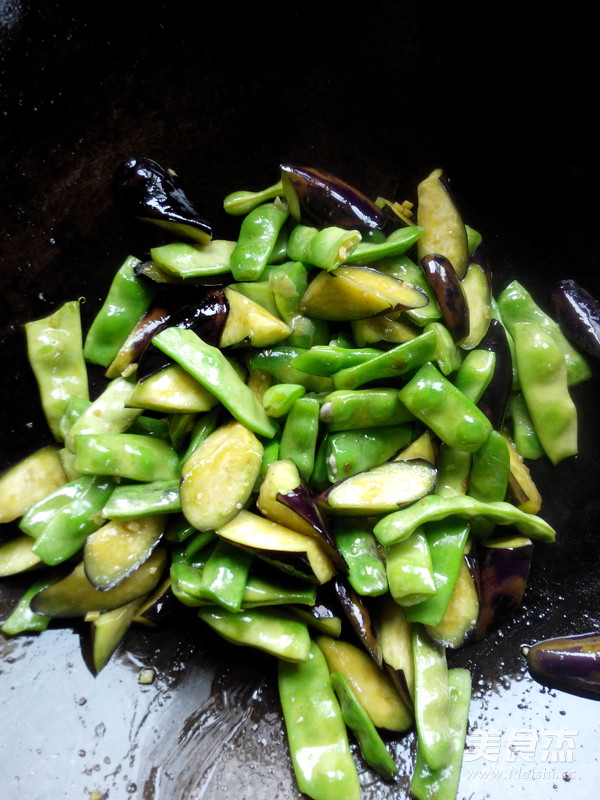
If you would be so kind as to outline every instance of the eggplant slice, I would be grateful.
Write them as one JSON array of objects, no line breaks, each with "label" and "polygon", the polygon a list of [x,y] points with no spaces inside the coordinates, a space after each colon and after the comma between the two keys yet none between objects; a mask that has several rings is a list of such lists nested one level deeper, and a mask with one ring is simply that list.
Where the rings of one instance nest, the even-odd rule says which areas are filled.
[{"label": "eggplant slice", "polygon": [[212,230],[210,224],[200,216],[181,186],[175,173],[147,157],[134,157],[123,162],[116,171],[114,179],[115,192],[118,202],[125,212],[143,221],[148,222],[189,239],[207,244],[212,238]]},{"label": "eggplant slice", "polygon": [[357,189],[328,172],[315,168],[282,164],[280,168],[284,194],[292,216],[296,221],[318,227],[335,226],[346,229],[355,229],[364,232],[384,229],[387,217],[378,206]]},{"label": "eggplant slice", "polygon": [[437,469],[429,462],[423,459],[394,460],[344,479],[328,488],[317,497],[317,501],[329,514],[341,514],[359,516],[369,516],[388,513],[414,502],[434,490],[437,479]]}]

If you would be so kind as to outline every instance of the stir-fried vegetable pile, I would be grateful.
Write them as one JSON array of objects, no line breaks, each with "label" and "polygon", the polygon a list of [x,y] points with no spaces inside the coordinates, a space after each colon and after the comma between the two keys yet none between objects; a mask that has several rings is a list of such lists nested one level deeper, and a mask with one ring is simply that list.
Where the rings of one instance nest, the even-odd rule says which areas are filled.
[{"label": "stir-fried vegetable pile", "polygon": [[[133,623],[157,625],[183,605],[228,641],[264,650],[277,659],[280,698],[298,787],[316,800],[359,798],[358,758],[390,782],[399,775],[387,743],[416,728],[418,747],[410,788],[417,798],[453,798],[457,791],[472,688],[467,670],[448,667],[447,652],[482,638],[518,608],[525,590],[534,541],[553,542],[556,531],[540,516],[541,502],[526,460],[546,457],[554,464],[577,454],[577,413],[569,390],[592,374],[584,357],[518,281],[496,293],[480,234],[464,223],[442,172],[436,169],[420,183],[415,204],[370,198],[323,170],[282,165],[279,181],[260,192],[239,191],[225,197],[224,209],[241,220],[237,240],[219,239],[189,201],[174,175],[148,159],[131,159],[117,173],[118,196],[125,213],[164,228],[173,239],[150,250],[149,260],[127,257],[112,279],[105,302],[84,333],[77,299],[24,326],[28,353],[52,440],[0,477],[0,520],[10,532],[0,543],[0,576],[29,572],[36,578],[1,629],[8,635],[44,630],[53,619],[82,618],[92,626],[95,670],[101,671]],[[101,368],[105,387],[91,397],[89,370]]]}]

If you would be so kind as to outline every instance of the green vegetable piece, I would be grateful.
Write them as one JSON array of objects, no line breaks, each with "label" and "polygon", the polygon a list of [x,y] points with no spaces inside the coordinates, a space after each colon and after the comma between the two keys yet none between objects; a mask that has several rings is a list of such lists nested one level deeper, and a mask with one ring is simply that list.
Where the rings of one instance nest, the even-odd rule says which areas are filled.
[{"label": "green vegetable piece", "polygon": [[264,371],[272,375],[276,382],[281,383],[297,384],[303,386],[308,391],[320,392],[329,391],[333,388],[333,382],[331,378],[312,375],[299,370],[292,363],[301,355],[308,351],[304,348],[294,347],[286,345],[281,345],[260,350],[253,354],[250,363],[252,368]]},{"label": "green vegetable piece", "polygon": [[166,439],[169,438],[169,423],[167,419],[154,417],[144,414],[140,414],[128,429],[128,433],[134,433]]},{"label": "green vegetable piece", "polygon": [[177,453],[165,440],[146,435],[126,433],[106,433],[102,434],[80,434],[75,437],[76,468],[83,474],[108,475],[143,482],[177,479],[179,472],[179,458]]},{"label": "green vegetable piece", "polygon": [[273,418],[280,418],[285,416],[290,412],[296,401],[306,393],[306,388],[298,384],[288,383],[280,383],[268,387],[263,394],[262,403],[268,415]]},{"label": "green vegetable piece", "polygon": [[207,605],[207,603],[201,596],[201,586],[202,572],[200,567],[182,562],[172,561],[169,576],[171,589],[176,599],[186,607],[195,608]]},{"label": "green vegetable piece", "polygon": [[567,370],[561,350],[553,338],[538,323],[519,323],[512,326],[517,366],[521,389],[538,438],[547,456],[553,464],[578,453],[578,440],[577,409],[569,393]]},{"label": "green vegetable piece", "polygon": [[75,452],[75,439],[78,434],[121,433],[129,429],[141,414],[141,409],[128,408],[128,403],[135,386],[124,378],[119,377],[109,382],[101,393],[77,419],[71,427],[65,439],[65,443],[70,452]]},{"label": "green vegetable piece", "polygon": [[104,519],[134,519],[138,517],[181,512],[181,503],[179,491],[179,478],[167,480],[159,480],[146,483],[115,486],[110,496],[102,508],[101,515]]},{"label": "green vegetable piece", "polygon": [[342,389],[334,391],[327,395],[321,407],[320,414],[321,421],[328,425],[330,431],[350,430],[361,428],[386,426],[399,424],[414,421],[414,416],[403,403],[400,398],[399,390],[391,388],[379,388],[377,389]]},{"label": "green vegetable piece", "polygon": [[303,352],[293,360],[292,365],[299,370],[314,375],[328,377],[339,371],[368,361],[374,357],[381,355],[381,351],[375,348],[349,348],[330,345],[314,346]]},{"label": "green vegetable piece", "polygon": [[293,228],[289,237],[287,249],[288,257],[294,261],[299,261],[329,271],[335,269],[346,261],[362,238],[359,230],[349,230],[333,226],[320,229],[300,224]]},{"label": "green vegetable piece", "polygon": [[497,304],[502,321],[514,339],[514,326],[519,323],[535,323],[541,326],[546,333],[553,338],[563,354],[567,369],[567,379],[570,386],[583,382],[591,377],[591,370],[586,360],[565,336],[558,324],[537,305],[528,290],[517,281],[512,281],[502,292],[498,297]]},{"label": "green vegetable piece", "polygon": [[30,607],[30,601],[36,594],[47,587],[51,583],[51,579],[46,578],[38,581],[29,587],[22,596],[10,615],[5,621],[0,629],[7,636],[12,636],[27,632],[40,632],[46,629],[51,621],[49,617],[40,615],[33,612]]},{"label": "green vegetable piece", "polygon": [[69,399],[63,415],[60,422],[59,429],[62,441],[65,441],[71,427],[88,408],[92,404],[90,399],[82,397],[74,396]]},{"label": "green vegetable piece", "polygon": [[83,352],[86,359],[92,363],[107,367],[111,364],[133,328],[147,311],[154,294],[152,283],[138,276],[135,272],[135,266],[140,263],[139,259],[129,255],[119,268],[113,278],[102,306],[92,322],[85,339]]},{"label": "green vegetable piece", "polygon": [[172,449],[178,454],[183,450],[187,443],[196,421],[196,415],[192,413],[186,414],[172,413],[167,418],[167,431],[168,439]]},{"label": "green vegetable piece", "polygon": [[295,663],[308,660],[311,642],[307,626],[294,615],[279,607],[263,607],[234,612],[215,606],[207,606],[198,611],[198,617],[228,641],[237,645],[254,647],[278,658]]},{"label": "green vegetable piece", "polygon": [[465,745],[471,694],[471,677],[467,669],[453,668],[448,671],[449,715],[450,743],[446,766],[439,769],[432,769],[428,762],[420,740],[417,741],[417,752],[415,765],[410,783],[410,790],[417,800],[456,800]]},{"label": "green vegetable piece", "polygon": [[278,688],[294,771],[299,790],[315,800],[360,800],[361,792],[358,775],[351,752],[346,728],[338,701],[332,687],[327,662],[318,646],[312,641],[308,659],[300,664],[290,664],[280,660],[278,672]]},{"label": "green vegetable piece", "polygon": [[237,242],[231,254],[230,264],[233,277],[237,281],[255,280],[260,277],[268,263],[275,246],[279,233],[289,214],[288,209],[277,200],[271,203],[264,203],[252,209],[244,218],[242,222]]},{"label": "green vegetable piece", "polygon": [[245,609],[261,606],[286,605],[290,604],[299,605],[314,606],[317,598],[317,587],[313,584],[309,584],[299,580],[295,580],[289,576],[280,580],[270,577],[250,574],[244,590],[242,605]]},{"label": "green vegetable piece", "polygon": [[328,476],[327,454],[329,434],[325,434],[318,443],[315,455],[315,463],[313,468],[313,472],[310,478],[309,483],[311,487],[320,492],[325,490],[329,486],[330,482]]},{"label": "green vegetable piece", "polygon": [[283,186],[281,181],[278,182],[262,190],[253,192],[254,191],[239,190],[229,194],[224,198],[223,205],[225,212],[234,216],[243,216],[247,214],[257,206],[269,200],[273,200],[277,197],[283,196]]},{"label": "green vegetable piece", "polygon": [[89,398],[87,369],[83,353],[83,344],[79,301],[71,301],[64,304],[52,314],[44,318],[26,323],[24,327],[29,362],[37,382],[41,404],[50,430],[56,441],[62,441],[60,426],[62,418],[72,396]]},{"label": "green vegetable piece", "polygon": [[341,672],[331,673],[331,682],[339,702],[345,723],[354,733],[365,761],[386,780],[392,780],[398,773],[398,768],[394,761],[385,744],[364,708],[354,693],[348,681]]},{"label": "green vegetable piece", "polygon": [[[178,547],[174,547],[171,554],[172,563],[184,563],[197,565],[197,557],[198,553],[207,552],[211,552],[212,548],[206,547],[216,541],[217,536],[214,531],[206,531],[198,532],[194,528],[189,526],[183,515],[179,515],[172,521],[172,525],[167,533],[167,537],[170,541],[174,540],[183,543]],[[207,556],[201,559],[202,568],[206,561]],[[189,531],[184,534],[184,530]]]},{"label": "green vegetable piece", "polygon": [[415,694],[414,700],[415,720],[418,740],[424,760],[433,771],[443,769],[449,762],[451,737],[450,733],[448,673],[445,650],[442,646],[434,642],[419,625],[414,625],[411,638],[414,662]]},{"label": "green vegetable piece", "polygon": [[337,431],[330,433],[326,439],[326,460],[327,476],[330,483],[336,483],[344,478],[380,465],[395,455],[411,441],[413,434],[412,425],[408,424]]},{"label": "green vegetable piece", "polygon": [[401,376],[416,369],[433,360],[437,352],[438,340],[434,330],[429,330],[416,337],[362,363],[341,370],[333,376],[334,384],[337,389],[353,389],[370,382]]},{"label": "green vegetable piece", "polygon": [[353,518],[339,518],[334,521],[333,531],[336,544],[344,560],[348,566],[348,572],[347,579],[356,592],[363,596],[379,596],[385,594],[388,589],[388,585],[385,562],[371,529],[361,521]]},{"label": "green vegetable piece", "polygon": [[200,416],[195,423],[190,435],[188,446],[181,458],[181,463],[185,462],[189,456],[209,434],[215,430],[219,422],[219,419],[222,409],[220,405]]},{"label": "green vegetable piece", "polygon": [[272,291],[276,312],[292,331],[286,340],[287,344],[304,348],[309,348],[316,344],[327,341],[328,326],[326,321],[315,319],[302,313],[301,308],[301,300],[306,290],[308,283],[308,269],[300,262],[287,262],[272,270],[269,275],[268,284]]},{"label": "green vegetable piece", "polygon": [[420,368],[410,381],[399,392],[399,398],[407,409],[436,433],[443,442],[457,449],[472,452],[480,448],[488,438],[492,429],[491,423],[479,408],[472,402],[431,364],[427,364]]},{"label": "green vegetable piece", "polygon": [[[241,605],[245,610],[265,606],[296,605],[315,606],[317,586],[287,576],[283,579],[276,579],[271,576],[257,575],[250,573],[243,590]],[[199,554],[194,554],[181,556],[182,560],[173,560],[171,567],[171,579],[174,593],[185,605],[193,607],[214,605],[214,601],[207,598],[203,573],[214,551],[212,547],[204,547]]]},{"label": "green vegetable piece", "polygon": [[261,466],[254,487],[254,492],[258,492],[264,480],[270,465],[274,462],[278,461],[280,452],[280,440],[278,435],[272,439],[264,443],[263,447],[264,449]]},{"label": "green vegetable piece", "polygon": [[427,495],[417,502],[384,517],[375,525],[374,532],[379,542],[386,546],[407,538],[422,524],[443,519],[455,514],[464,519],[470,520],[482,516],[499,525],[513,525],[524,535],[540,541],[551,542],[555,540],[556,532],[548,523],[538,516],[524,512],[510,503],[502,501],[486,503],[467,496],[442,497],[435,495]]},{"label": "green vegetable piece", "polygon": [[149,252],[154,263],[168,274],[173,275],[181,279],[203,278],[231,273],[231,256],[236,245],[235,241],[214,239],[206,244],[195,244],[183,242],[175,242],[152,248]]},{"label": "green vegetable piece", "polygon": [[386,564],[389,589],[392,596],[397,603],[404,607],[421,602],[436,592],[432,561],[427,539],[422,531],[417,530],[406,539],[386,548]]},{"label": "green vegetable piece", "polygon": [[467,245],[468,255],[470,259],[478,247],[482,243],[483,239],[482,235],[477,231],[468,225],[465,224],[465,229],[467,237]]},{"label": "green vegetable piece", "polygon": [[219,349],[206,343],[191,330],[174,327],[164,329],[154,336],[153,343],[190,373],[197,380],[217,397],[236,419],[253,431],[268,438],[273,437],[277,430],[275,423],[269,418],[259,400],[241,378],[236,370]]},{"label": "green vegetable piece", "polygon": [[475,499],[485,502],[504,501],[507,491],[510,472],[510,455],[507,441],[499,431],[492,431],[488,439],[482,447],[472,455],[472,465],[469,480],[468,494]]},{"label": "green vegetable piece", "polygon": [[319,403],[315,398],[308,396],[302,396],[295,401],[287,417],[281,436],[278,456],[282,459],[291,459],[296,465],[302,477],[308,481],[313,471],[319,430],[319,418],[320,408]]},{"label": "green vegetable piece", "polygon": [[545,454],[527,408],[525,400],[521,391],[513,391],[508,402],[512,424],[512,438],[521,458],[536,460],[546,455]]},{"label": "green vegetable piece", "polygon": [[423,233],[424,229],[416,225],[399,228],[382,241],[360,241],[347,258],[345,263],[352,264],[369,264],[382,258],[402,255],[412,247]]},{"label": "green vegetable piece", "polygon": [[202,571],[201,590],[203,597],[231,611],[240,611],[248,578],[252,556],[241,549],[223,540],[218,540]]},{"label": "green vegetable piece", "polygon": [[424,332],[434,331],[437,337],[437,346],[435,356],[435,361],[439,370],[446,376],[449,376],[460,368],[463,359],[462,350],[454,340],[450,331],[445,325],[440,322],[434,321],[427,324],[424,328]]},{"label": "green vegetable piece", "polygon": [[473,454],[466,451],[458,450],[443,443],[439,446],[438,461],[438,478],[435,493],[441,496],[465,495],[467,491],[473,456]]},{"label": "green vegetable piece", "polygon": [[80,550],[89,534],[103,523],[99,513],[113,491],[115,484],[111,478],[92,476],[84,476],[68,483],[32,507],[20,522],[20,529],[37,540],[31,550],[47,564],[53,566],[65,561]]},{"label": "green vegetable piece", "polygon": [[426,625],[438,625],[444,616],[457,580],[470,529],[469,523],[459,518],[450,517],[438,522],[428,523],[424,529],[429,548],[435,585],[435,593],[421,602],[405,608],[405,616],[409,621]]},{"label": "green vegetable piece", "polygon": [[454,385],[474,403],[478,403],[493,376],[496,362],[496,355],[493,350],[473,349],[467,353],[458,370],[454,379]]}]

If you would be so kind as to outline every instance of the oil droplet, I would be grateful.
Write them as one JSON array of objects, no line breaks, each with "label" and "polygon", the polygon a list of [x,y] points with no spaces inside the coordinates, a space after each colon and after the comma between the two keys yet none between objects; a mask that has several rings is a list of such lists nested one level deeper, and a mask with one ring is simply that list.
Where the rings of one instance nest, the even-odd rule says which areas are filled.
[{"label": "oil droplet", "polygon": [[137,786],[134,782],[130,782],[126,787],[126,791],[131,794],[137,791]]}]

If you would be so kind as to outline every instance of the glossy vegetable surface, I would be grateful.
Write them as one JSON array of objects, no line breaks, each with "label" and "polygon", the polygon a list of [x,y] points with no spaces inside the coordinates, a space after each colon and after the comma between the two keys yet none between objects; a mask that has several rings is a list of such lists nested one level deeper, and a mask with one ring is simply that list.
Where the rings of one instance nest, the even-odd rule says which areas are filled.
[{"label": "glossy vegetable surface", "polygon": [[212,232],[211,227],[198,213],[188,198],[174,172],[165,168],[152,159],[145,157],[135,157],[122,163],[115,176],[115,188],[118,201],[126,212],[143,220],[166,228],[176,234],[205,243],[211,240]]},{"label": "glossy vegetable surface", "polygon": [[362,230],[375,230],[383,228],[385,224],[385,216],[379,208],[361,192],[346,182],[324,170],[288,164],[281,164],[281,172],[284,194],[295,219],[317,227],[336,225],[343,228],[358,228]]},{"label": "glossy vegetable surface", "polygon": [[523,651],[531,674],[539,682],[559,690],[598,700],[600,699],[600,635],[596,631],[592,632],[553,638],[537,642],[530,646],[524,646]]},{"label": "glossy vegetable surface", "polygon": [[[49,567],[83,554],[72,573],[36,593],[30,603],[32,627],[40,616],[83,617],[93,625],[94,668],[103,669],[138,615],[167,578],[174,597],[231,646],[249,646],[279,660],[307,665],[316,636],[332,673],[345,676],[374,727],[401,733],[415,726],[422,759],[432,772],[457,769],[456,724],[450,720],[450,685],[445,653],[472,640],[480,604],[484,613],[495,604],[469,575],[463,554],[477,537],[496,536],[495,526],[513,526],[536,541],[553,542],[557,531],[543,517],[515,505],[508,495],[511,451],[498,414],[488,414],[478,405],[493,382],[497,357],[485,341],[491,322],[477,335],[468,323],[471,309],[478,310],[477,292],[462,296],[461,276],[437,254],[421,259],[429,293],[413,271],[414,284],[385,270],[389,262],[420,241],[423,230],[410,239],[387,234],[382,251],[374,244],[362,250],[370,266],[349,265],[363,234],[331,225],[319,229],[303,223],[286,232],[287,209],[278,199],[248,209],[226,263],[217,266],[229,285],[208,290],[180,269],[176,282],[198,295],[163,316],[138,360],[124,358],[124,369],[114,376],[115,361],[129,335],[124,336],[106,361],[108,383],[93,401],[75,385],[47,419],[64,445],[65,485],[25,513],[20,529],[37,540],[31,548]],[[511,317],[517,380],[545,443],[556,439],[535,398],[547,395],[548,379],[522,342],[531,327],[552,347],[558,381],[552,398],[576,418],[567,378],[567,359],[573,359],[581,382],[587,365],[558,343],[556,329],[535,311],[536,322]],[[354,324],[384,313],[407,325],[405,341],[356,350]],[[388,629],[385,649],[379,639],[378,600],[383,594],[404,610],[402,624],[412,663],[412,672]],[[299,783],[313,796],[337,791],[331,770],[318,786],[309,781],[291,735],[292,757]],[[344,433],[360,451],[362,435],[372,429],[380,435],[364,469],[350,446],[346,456],[334,443]],[[331,590],[335,610],[327,622],[318,619],[317,587]],[[344,525],[330,532],[329,524],[339,518],[351,532],[356,517],[365,523],[360,536],[344,543]],[[70,341],[68,363],[81,363],[86,353],[80,336]],[[148,309],[146,296],[142,307],[127,316],[133,332]],[[96,317],[100,341],[106,334],[106,305]],[[43,357],[58,358],[63,345],[53,338]],[[464,298],[460,320],[451,314],[452,296]],[[521,577],[519,599],[506,607],[514,613],[526,588],[527,569]],[[434,302],[442,317],[414,316]],[[545,451],[554,464],[566,456],[546,443]],[[44,372],[38,374],[40,397],[50,394]],[[176,515],[185,527],[164,525],[164,513]],[[160,389],[164,377],[174,378],[180,388]],[[129,530],[146,531],[133,547]],[[196,406],[199,388],[212,401]],[[296,326],[297,316],[321,324]],[[133,270],[134,282],[154,280]],[[482,318],[493,308],[486,293]],[[504,305],[510,311],[515,298],[505,293]],[[468,332],[474,337],[467,347],[460,347]],[[54,328],[44,317],[41,331]],[[494,626],[488,619],[478,633]]]},{"label": "glossy vegetable surface", "polygon": [[567,279],[559,282],[552,290],[551,298],[555,314],[566,335],[576,344],[585,351],[597,359],[600,358],[600,305],[597,299],[585,288],[572,279]]}]

